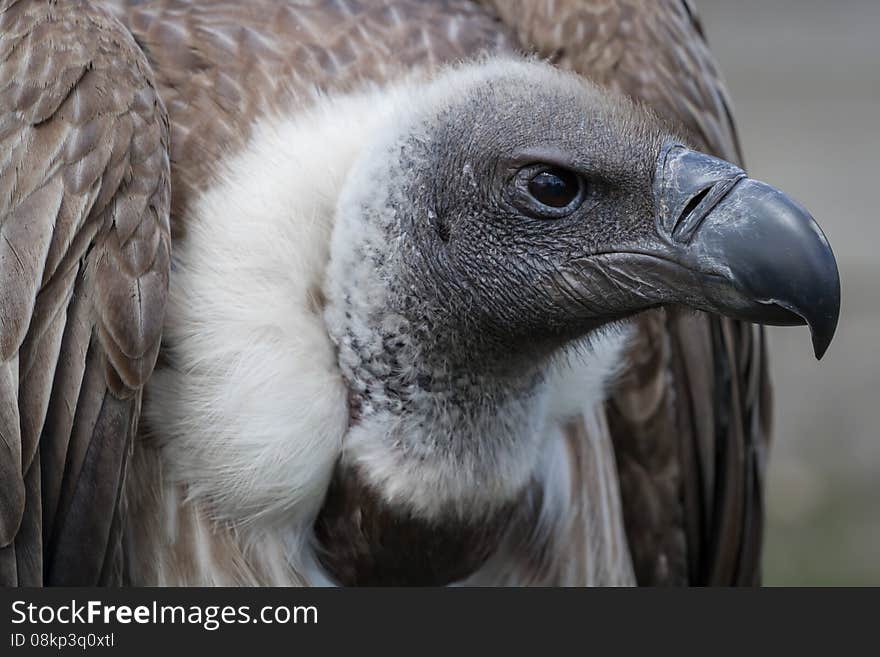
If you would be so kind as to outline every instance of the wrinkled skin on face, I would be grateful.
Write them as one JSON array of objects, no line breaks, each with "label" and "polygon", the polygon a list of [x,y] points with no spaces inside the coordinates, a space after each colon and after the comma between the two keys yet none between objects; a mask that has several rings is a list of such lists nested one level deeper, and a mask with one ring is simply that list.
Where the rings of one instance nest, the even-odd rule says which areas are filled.
[{"label": "wrinkled skin on face", "polygon": [[[657,118],[581,84],[524,92],[519,80],[501,80],[474,90],[467,100],[441,112],[428,139],[414,139],[405,144],[400,167],[415,173],[402,190],[400,229],[406,233],[400,287],[414,293],[401,301],[403,314],[432,321],[432,333],[448,333],[449,347],[474,339],[473,353],[509,362],[510,354],[539,348],[548,350],[628,311],[608,303],[606,287],[589,288],[572,282],[583,270],[585,257],[633,247],[649,241],[654,231],[653,176],[658,152],[667,137]],[[518,172],[544,163],[576,173],[584,185],[582,202],[554,215],[531,209],[523,199]]]}]

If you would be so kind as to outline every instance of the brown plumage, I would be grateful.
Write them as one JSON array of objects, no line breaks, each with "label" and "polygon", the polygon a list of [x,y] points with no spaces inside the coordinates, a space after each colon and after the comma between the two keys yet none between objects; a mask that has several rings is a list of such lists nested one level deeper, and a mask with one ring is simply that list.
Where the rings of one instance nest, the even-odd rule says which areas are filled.
[{"label": "brown plumage", "polygon": [[[5,584],[116,583],[122,578],[121,519],[127,506],[120,493],[144,384],[156,358],[169,269],[169,220],[175,239],[183,235],[187,207],[212,177],[221,158],[242,148],[257,117],[305,102],[311,89],[346,90],[364,81],[381,82],[414,65],[436,66],[486,52],[520,50],[537,54],[649,105],[706,151],[736,162],[741,158],[726,93],[693,11],[685,0],[566,0],[510,1],[323,0],[307,3],[274,0],[198,2],[181,0],[46,2],[5,0],[0,3],[0,315],[0,433],[3,437],[0,578]],[[599,432],[614,445],[628,545],[639,584],[753,584],[758,581],[765,451],[769,434],[770,397],[762,329],[732,320],[660,310],[643,314],[627,357],[630,363],[607,405],[607,420],[567,428],[575,481],[585,489],[597,466],[583,454],[585,431]],[[573,528],[570,540],[546,546],[523,539],[523,581],[555,582],[554,567],[581,568],[582,536]],[[142,484],[151,459],[148,448],[136,456],[143,469],[129,477]],[[132,497],[128,506],[148,520],[149,500]],[[273,581],[267,572],[230,581]],[[522,531],[528,534],[528,504]]]},{"label": "brown plumage", "polygon": [[0,6],[0,141],[0,290],[0,432],[3,436],[0,577],[4,582],[35,585],[42,583],[117,582],[121,574],[121,494],[129,449],[140,406],[140,392],[153,367],[158,350],[169,269],[169,189],[167,119],[146,61],[132,38],[115,21],[84,3],[3,2]]}]

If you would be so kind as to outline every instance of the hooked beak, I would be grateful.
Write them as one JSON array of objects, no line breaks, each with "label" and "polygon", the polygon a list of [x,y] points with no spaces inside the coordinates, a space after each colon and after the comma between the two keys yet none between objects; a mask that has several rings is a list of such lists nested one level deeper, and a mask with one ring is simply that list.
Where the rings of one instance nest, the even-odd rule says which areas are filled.
[{"label": "hooked beak", "polygon": [[660,152],[654,183],[656,236],[647,242],[590,258],[604,260],[589,267],[594,286],[597,272],[606,281],[604,306],[610,311],[623,311],[626,303],[630,310],[660,304],[680,304],[756,323],[780,325],[810,325],[815,355],[820,359],[831,342],[838,320],[840,301],[839,273],[830,245],[811,215],[800,205],[775,187],[748,177],[741,169],[727,162],[671,143]]}]

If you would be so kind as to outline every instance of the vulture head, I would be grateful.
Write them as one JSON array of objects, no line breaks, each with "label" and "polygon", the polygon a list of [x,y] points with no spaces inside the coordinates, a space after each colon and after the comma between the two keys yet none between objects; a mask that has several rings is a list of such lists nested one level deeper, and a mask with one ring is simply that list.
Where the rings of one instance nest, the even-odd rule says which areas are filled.
[{"label": "vulture head", "polygon": [[[355,159],[339,193],[326,284],[325,318],[349,392],[350,424],[334,487],[347,503],[329,501],[318,534],[341,543],[356,497],[360,537],[370,533],[362,520],[367,506],[397,515],[385,527],[407,521],[454,527],[458,534],[485,529],[524,488],[535,469],[542,441],[541,421],[552,402],[545,391],[555,363],[576,345],[586,357],[601,360],[601,351],[613,349],[627,317],[659,305],[679,305],[761,323],[811,326],[816,356],[823,355],[838,321],[839,283],[835,261],[824,235],[806,210],[776,188],[748,177],[738,166],[690,149],[682,136],[647,109],[546,64],[505,60],[452,70],[408,94]],[[347,568],[358,560],[346,555]]]}]

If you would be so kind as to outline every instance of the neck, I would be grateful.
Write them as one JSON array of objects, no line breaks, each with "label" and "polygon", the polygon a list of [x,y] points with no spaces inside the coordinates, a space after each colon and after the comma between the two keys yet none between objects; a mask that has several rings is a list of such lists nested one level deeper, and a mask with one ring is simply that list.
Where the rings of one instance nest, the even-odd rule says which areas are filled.
[{"label": "neck", "polygon": [[375,328],[353,321],[337,337],[340,366],[350,390],[351,425],[345,439],[343,454],[316,525],[320,561],[335,580],[344,584],[446,584],[473,575],[498,549],[528,488],[538,486],[536,469],[548,434],[544,429],[548,397],[547,366],[514,372],[497,368],[483,370],[456,357],[451,350],[445,360],[432,343],[419,341],[403,318],[387,319]]},{"label": "neck", "polygon": [[535,368],[518,376],[499,375],[435,358],[419,359],[419,348],[394,348],[366,357],[344,341],[340,347],[340,365],[350,388],[352,425],[346,437],[343,465],[357,469],[363,478],[390,504],[405,504],[410,512],[426,517],[483,515],[509,503],[519,495],[532,475],[543,444],[543,427],[547,398],[546,368]]},{"label": "neck", "polygon": [[[408,338],[388,335],[386,326],[385,341],[391,348],[369,354],[350,334],[340,338],[340,363],[354,399],[352,419],[341,459],[316,524],[320,562],[335,581],[345,584],[445,584],[475,575],[475,580],[542,583],[609,584],[627,582],[628,557],[621,525],[595,524],[594,519],[620,520],[613,454],[601,428],[603,385],[618,359],[624,334],[611,330],[579,354],[553,360],[523,376],[504,376],[495,371],[480,372],[472,367],[438,367],[438,358],[418,359],[423,349],[402,348]],[[579,553],[544,563],[548,555],[567,555],[575,544],[590,547],[589,559]],[[521,558],[536,565],[536,572],[510,570]],[[586,433],[582,424],[596,418]],[[573,571],[566,570],[568,562],[579,564]],[[362,339],[370,333],[362,328],[358,333]]]}]

